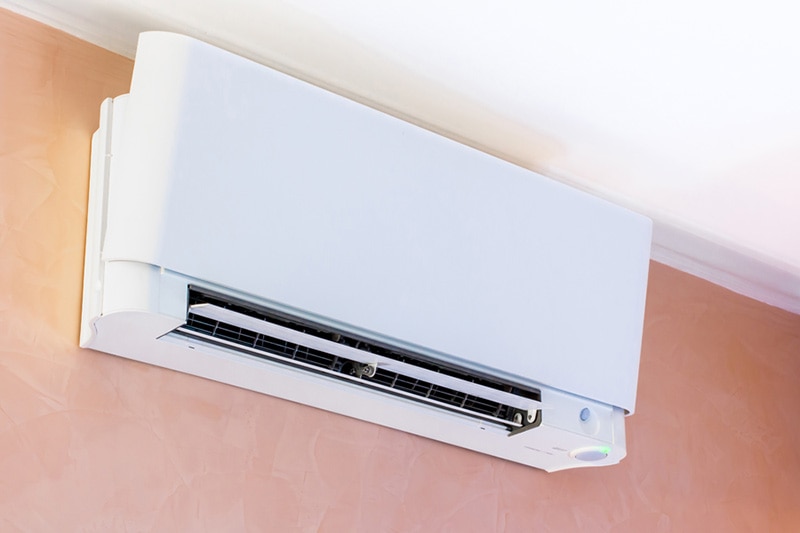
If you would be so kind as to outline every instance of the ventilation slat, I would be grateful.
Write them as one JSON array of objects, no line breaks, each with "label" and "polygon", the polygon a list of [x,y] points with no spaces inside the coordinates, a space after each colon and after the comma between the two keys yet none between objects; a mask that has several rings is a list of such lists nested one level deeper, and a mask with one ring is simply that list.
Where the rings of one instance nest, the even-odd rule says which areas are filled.
[{"label": "ventilation slat", "polygon": [[394,349],[327,327],[279,314],[271,310],[227,300],[219,296],[191,289],[186,324],[177,330],[179,334],[222,343],[226,346],[240,346],[246,354],[321,371],[357,384],[389,391],[433,405],[502,423],[510,429],[524,427],[529,419],[541,419],[529,415],[541,407],[538,390],[476,374],[466,369],[441,364],[416,354]]}]

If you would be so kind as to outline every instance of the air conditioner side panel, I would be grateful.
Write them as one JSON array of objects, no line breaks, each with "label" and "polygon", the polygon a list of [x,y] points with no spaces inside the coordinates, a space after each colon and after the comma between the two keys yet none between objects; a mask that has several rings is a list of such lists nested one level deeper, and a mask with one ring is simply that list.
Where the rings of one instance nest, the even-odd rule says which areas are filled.
[{"label": "air conditioner side panel", "polygon": [[381,338],[389,339],[475,367],[544,385],[634,411],[651,227],[647,219],[364,106],[188,38],[152,32],[141,37],[127,113],[125,136],[112,186],[104,259],[137,261],[158,266]]}]

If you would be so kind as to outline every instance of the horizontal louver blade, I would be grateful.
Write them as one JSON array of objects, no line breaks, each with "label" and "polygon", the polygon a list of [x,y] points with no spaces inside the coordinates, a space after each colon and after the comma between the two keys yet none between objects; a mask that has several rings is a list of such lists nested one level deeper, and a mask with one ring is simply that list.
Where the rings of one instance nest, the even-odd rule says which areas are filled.
[{"label": "horizontal louver blade", "polygon": [[540,418],[533,414],[542,407],[538,390],[505,382],[449,365],[441,365],[428,358],[376,344],[330,328],[248,305],[226,301],[219,296],[191,290],[186,325],[177,329],[175,334],[205,343],[219,345],[254,356],[333,376],[357,384],[385,391],[429,404],[502,424],[510,429],[523,427]]}]

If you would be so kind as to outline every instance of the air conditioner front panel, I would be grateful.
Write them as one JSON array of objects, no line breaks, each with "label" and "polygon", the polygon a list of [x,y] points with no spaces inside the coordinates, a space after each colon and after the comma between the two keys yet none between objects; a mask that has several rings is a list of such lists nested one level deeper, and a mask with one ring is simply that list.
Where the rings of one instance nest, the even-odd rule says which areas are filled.
[{"label": "air conditioner front panel", "polygon": [[614,464],[625,456],[624,413],[634,409],[651,228],[647,219],[377,111],[186,37],[162,33],[141,35],[130,94],[105,103],[93,145],[81,345],[284,398],[548,470]]},{"label": "air conditioner front panel", "polygon": [[121,149],[114,162],[120,170],[110,188],[108,231],[103,256],[106,261],[127,260],[149,264],[261,298],[308,316],[493,373],[536,382],[630,411],[634,409],[651,225],[647,219],[417,127],[207,45],[176,35],[149,32],[141,36]]}]

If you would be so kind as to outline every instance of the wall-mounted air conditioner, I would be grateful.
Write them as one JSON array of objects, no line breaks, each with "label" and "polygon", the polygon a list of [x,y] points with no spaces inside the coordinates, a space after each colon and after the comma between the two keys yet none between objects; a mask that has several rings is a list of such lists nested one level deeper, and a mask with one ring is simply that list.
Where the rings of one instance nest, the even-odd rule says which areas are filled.
[{"label": "wall-mounted air conditioner", "polygon": [[634,410],[652,223],[646,218],[367,107],[185,36],[148,32],[140,37],[130,94],[105,102],[93,146],[81,340],[82,346],[236,385],[548,470],[617,463],[625,454],[624,415]]}]

